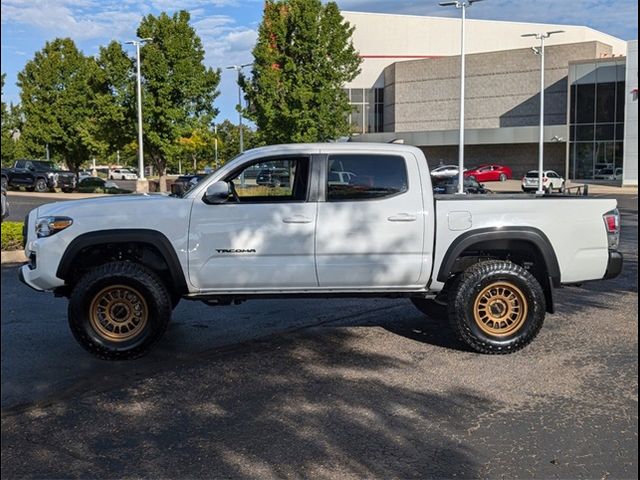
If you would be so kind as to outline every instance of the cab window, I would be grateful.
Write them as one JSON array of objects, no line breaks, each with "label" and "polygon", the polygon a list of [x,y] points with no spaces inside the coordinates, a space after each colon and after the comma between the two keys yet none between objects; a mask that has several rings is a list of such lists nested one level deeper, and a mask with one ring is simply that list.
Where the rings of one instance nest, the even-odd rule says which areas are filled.
[{"label": "cab window", "polygon": [[368,200],[385,198],[405,192],[408,188],[408,177],[404,158],[396,155],[347,154],[329,155],[328,162],[327,187],[327,201]]},{"label": "cab window", "polygon": [[309,158],[302,157],[298,158],[272,159],[259,161],[246,166],[230,175],[227,179],[235,193],[240,203],[264,203],[302,201],[306,200],[309,181]]}]

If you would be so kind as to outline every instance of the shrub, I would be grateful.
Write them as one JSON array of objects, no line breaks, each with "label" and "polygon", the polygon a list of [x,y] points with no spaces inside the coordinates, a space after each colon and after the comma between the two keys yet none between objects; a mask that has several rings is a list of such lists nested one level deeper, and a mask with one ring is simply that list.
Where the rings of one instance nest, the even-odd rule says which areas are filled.
[{"label": "shrub", "polygon": [[5,222],[2,222],[1,231],[1,250],[20,250],[24,247],[22,245],[23,239],[22,230],[23,226],[23,222],[14,222],[9,221]]}]

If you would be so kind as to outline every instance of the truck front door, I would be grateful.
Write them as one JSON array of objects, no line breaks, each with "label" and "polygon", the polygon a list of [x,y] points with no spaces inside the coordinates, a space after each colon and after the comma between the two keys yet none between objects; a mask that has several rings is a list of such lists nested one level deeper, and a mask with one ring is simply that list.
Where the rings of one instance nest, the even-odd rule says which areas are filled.
[{"label": "truck front door", "polygon": [[[235,190],[235,194],[224,204],[208,205],[199,198],[194,201],[191,217],[189,237],[189,277],[192,284],[198,288],[209,291],[234,289],[281,290],[317,287],[314,256],[314,243],[317,203],[307,201],[310,177],[310,158],[302,156],[261,159],[247,164],[226,178]],[[260,172],[281,171],[279,184],[259,184],[256,180],[261,174],[251,175],[259,162]]]},{"label": "truck front door", "polygon": [[417,159],[409,153],[385,154],[384,153],[332,154],[328,156],[326,174],[324,181],[325,201],[318,204],[318,218],[316,248],[316,257],[319,285],[326,288],[407,287],[417,285],[423,263],[423,244],[425,224],[422,190]]}]

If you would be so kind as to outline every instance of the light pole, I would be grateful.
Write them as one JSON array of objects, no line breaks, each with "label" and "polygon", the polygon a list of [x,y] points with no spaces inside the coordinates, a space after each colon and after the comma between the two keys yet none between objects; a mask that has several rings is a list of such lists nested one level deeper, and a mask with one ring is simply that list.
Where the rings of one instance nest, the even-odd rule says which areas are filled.
[{"label": "light pole", "polygon": [[541,63],[540,72],[540,117],[539,121],[540,125],[539,130],[539,144],[538,167],[538,188],[535,194],[540,195],[544,194],[543,183],[543,166],[544,154],[543,150],[544,146],[544,100],[545,78],[545,64],[544,60],[545,48],[545,39],[554,34],[563,33],[563,30],[559,30],[555,31],[550,31],[542,33],[532,33],[520,35],[522,37],[533,37],[540,40],[540,48],[532,47],[535,54],[540,56]]},{"label": "light pole", "polygon": [[138,168],[139,172],[138,179],[136,186],[136,191],[141,192],[148,192],[148,184],[145,178],[144,168],[143,145],[142,103],[141,80],[140,55],[140,45],[152,41],[152,38],[144,38],[139,40],[127,41],[126,44],[134,45],[136,49],[136,73],[137,95],[138,136]]},{"label": "light pole", "polygon": [[218,124],[214,125],[214,168],[217,169],[218,167],[218,138],[217,125]]},{"label": "light pole", "polygon": [[438,3],[441,6],[453,6],[461,11],[461,70],[460,93],[460,116],[459,139],[459,154],[458,165],[459,169],[458,180],[458,189],[457,194],[464,194],[464,119],[465,97],[465,31],[466,9],[474,3],[483,0],[470,0],[462,1],[447,1]]},{"label": "light pole", "polygon": [[253,66],[252,62],[247,64],[239,65],[234,65],[226,67],[226,69],[232,69],[237,72],[238,94],[238,101],[239,123],[239,149],[241,154],[244,150],[243,139],[243,127],[242,120],[243,122],[242,109],[242,91],[240,83],[240,77],[242,69],[249,66]]}]

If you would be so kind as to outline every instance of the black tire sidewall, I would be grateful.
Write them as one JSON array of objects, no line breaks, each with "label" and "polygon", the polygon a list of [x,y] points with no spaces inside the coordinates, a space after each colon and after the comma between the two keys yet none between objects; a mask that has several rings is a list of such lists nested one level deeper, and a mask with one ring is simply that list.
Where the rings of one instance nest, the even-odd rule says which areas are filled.
[{"label": "black tire sidewall", "polygon": [[[449,317],[452,325],[464,342],[473,349],[482,353],[506,353],[520,349],[529,343],[537,335],[543,324],[546,310],[544,292],[535,277],[521,267],[509,262],[483,262],[489,270],[480,268],[478,264],[470,269],[469,275],[463,275],[452,293],[450,304]],[[492,336],[484,332],[476,323],[473,310],[476,299],[479,293],[489,285],[499,281],[504,281],[512,284],[521,290],[527,304],[527,315],[522,326],[515,332],[510,335],[502,337]]]},{"label": "black tire sidewall", "polygon": [[[47,190],[47,185],[46,180],[42,179],[43,178],[39,178],[35,181],[34,185],[34,189],[35,191],[40,193],[48,191]],[[42,185],[44,185],[44,188],[38,188]]]},{"label": "black tire sidewall", "polygon": [[[161,280],[154,274],[145,268],[137,265],[130,265],[123,262],[113,262],[96,268],[81,278],[76,287],[73,291],[69,303],[69,324],[74,335],[81,345],[91,353],[101,358],[110,359],[122,359],[135,358],[142,355],[161,338],[165,331],[171,315],[171,302],[168,294]],[[90,306],[96,294],[109,285],[123,285],[131,287],[138,291],[144,298],[148,308],[148,317],[147,324],[142,332],[133,339],[122,342],[113,342],[105,339],[97,333],[91,324],[90,317]]]}]

